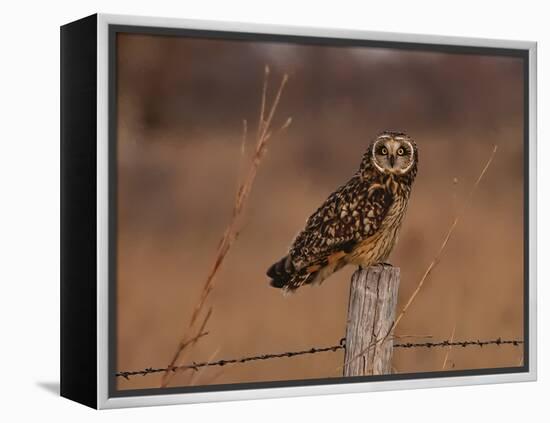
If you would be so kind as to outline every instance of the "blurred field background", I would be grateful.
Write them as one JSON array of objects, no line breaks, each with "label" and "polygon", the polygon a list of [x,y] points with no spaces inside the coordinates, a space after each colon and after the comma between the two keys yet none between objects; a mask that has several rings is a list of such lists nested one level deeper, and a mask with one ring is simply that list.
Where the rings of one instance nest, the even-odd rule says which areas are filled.
[{"label": "blurred field background", "polygon": [[[420,154],[419,171],[399,241],[390,261],[401,268],[400,310],[435,255],[450,224],[496,143],[499,149],[470,206],[457,227],[443,257],[397,330],[397,335],[428,335],[447,340],[456,324],[455,339],[523,338],[523,73],[521,59],[513,58],[357,47],[353,48],[118,34],[118,305],[117,370],[133,370],[167,365],[185,329],[229,218],[239,175],[242,119],[257,123],[265,63],[271,65],[271,95],[284,72],[291,76],[274,120],[277,127],[290,115],[294,121],[286,133],[271,140],[247,207],[244,230],[218,274],[210,300],[213,310],[207,335],[185,356],[188,362],[303,349],[335,344],[344,336],[351,266],[336,274],[319,287],[304,287],[289,297],[268,286],[264,270],[283,255],[308,216],[355,171],[369,142],[383,129],[406,130],[418,143]],[[174,377],[170,386],[335,377],[341,376],[342,352],[205,369],[191,379],[186,373]],[[522,365],[522,347],[452,348],[446,369],[470,369]],[[395,350],[394,370],[399,373],[440,371],[443,365],[446,349]],[[117,381],[120,390],[160,386],[160,374]]]}]

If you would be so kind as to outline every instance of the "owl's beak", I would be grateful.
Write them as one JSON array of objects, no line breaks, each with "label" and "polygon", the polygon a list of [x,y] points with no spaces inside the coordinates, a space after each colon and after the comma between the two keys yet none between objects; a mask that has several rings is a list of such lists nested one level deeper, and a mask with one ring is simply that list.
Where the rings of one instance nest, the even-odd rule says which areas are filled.
[{"label": "owl's beak", "polygon": [[391,155],[390,154],[389,160],[391,167],[393,167],[395,163],[395,156]]}]

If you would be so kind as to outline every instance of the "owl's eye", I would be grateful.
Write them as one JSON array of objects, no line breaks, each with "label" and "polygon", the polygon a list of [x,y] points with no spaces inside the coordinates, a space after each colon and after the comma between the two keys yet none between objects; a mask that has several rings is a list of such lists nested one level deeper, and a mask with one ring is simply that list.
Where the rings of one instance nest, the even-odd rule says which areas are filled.
[{"label": "owl's eye", "polygon": [[388,153],[388,152],[387,148],[384,147],[380,150],[382,155],[387,155]]},{"label": "owl's eye", "polygon": [[399,148],[397,151],[397,154],[400,156],[404,155],[405,152],[403,148]]}]

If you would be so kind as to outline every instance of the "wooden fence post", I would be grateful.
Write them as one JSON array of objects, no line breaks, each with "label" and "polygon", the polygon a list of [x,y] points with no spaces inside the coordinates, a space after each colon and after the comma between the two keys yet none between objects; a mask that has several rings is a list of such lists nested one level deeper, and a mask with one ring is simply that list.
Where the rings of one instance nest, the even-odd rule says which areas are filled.
[{"label": "wooden fence post", "polygon": [[385,266],[374,266],[366,269],[359,269],[353,274],[350,289],[346,335],[345,359],[344,364],[344,376],[356,376],[390,374],[393,349],[393,340],[389,337],[383,342],[376,343],[382,340],[390,329],[395,318],[400,278],[400,268]]}]

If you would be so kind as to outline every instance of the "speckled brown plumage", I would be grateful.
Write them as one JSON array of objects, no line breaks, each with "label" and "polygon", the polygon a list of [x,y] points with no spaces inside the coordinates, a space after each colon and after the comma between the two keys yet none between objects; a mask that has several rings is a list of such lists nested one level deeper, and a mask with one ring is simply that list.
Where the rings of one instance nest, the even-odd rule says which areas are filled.
[{"label": "speckled brown plumage", "polygon": [[267,274],[271,279],[272,286],[292,291],[304,284],[319,283],[347,264],[352,264],[365,267],[386,261],[395,244],[406,208],[417,169],[418,157],[417,147],[410,137],[401,132],[385,131],[372,142],[364,155],[358,170],[347,183],[339,188],[309,217],[304,228],[297,236],[289,249],[288,254],[269,268]]}]

